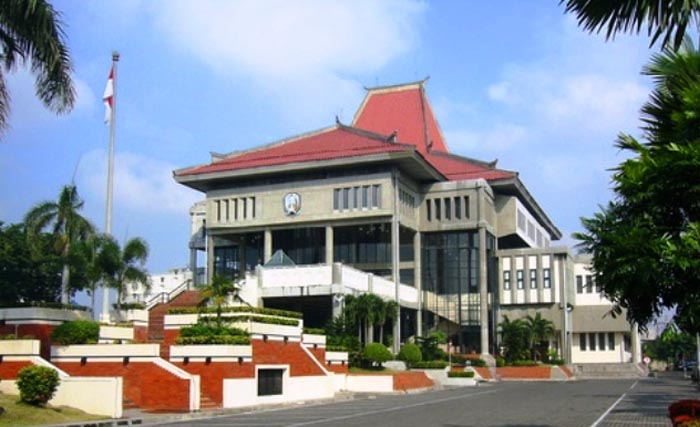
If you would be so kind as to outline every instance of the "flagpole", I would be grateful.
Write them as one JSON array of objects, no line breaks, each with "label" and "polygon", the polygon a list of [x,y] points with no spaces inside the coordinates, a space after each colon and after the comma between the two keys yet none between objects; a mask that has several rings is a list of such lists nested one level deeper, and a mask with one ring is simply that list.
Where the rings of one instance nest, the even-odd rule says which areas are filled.
[{"label": "flagpole", "polygon": [[[112,57],[113,62],[111,71],[113,90],[110,117],[109,151],[108,156],[107,190],[106,201],[105,230],[105,234],[112,235],[112,210],[113,188],[114,153],[115,137],[116,100],[117,76],[117,65],[120,56],[118,52],[114,50]],[[102,322],[110,322],[109,307],[109,290],[106,284],[103,282],[102,291],[102,310],[100,318]]]}]

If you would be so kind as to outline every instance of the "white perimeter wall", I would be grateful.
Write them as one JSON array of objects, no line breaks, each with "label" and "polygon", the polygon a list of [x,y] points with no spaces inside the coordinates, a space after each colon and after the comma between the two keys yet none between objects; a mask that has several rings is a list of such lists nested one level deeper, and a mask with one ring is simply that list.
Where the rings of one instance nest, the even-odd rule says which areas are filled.
[{"label": "white perimeter wall", "polygon": [[580,344],[579,338],[580,334],[574,333],[572,336],[572,346],[571,363],[626,363],[631,362],[631,354],[624,351],[623,333],[615,333],[615,350],[609,350],[606,344],[606,350],[601,350],[597,345],[596,350],[591,350],[587,346],[587,350],[583,351],[580,349],[579,342]]},{"label": "white perimeter wall", "polygon": [[346,386],[344,390],[356,392],[381,392],[379,393],[393,392],[393,375],[346,375]]},{"label": "white perimeter wall", "polygon": [[335,384],[333,376],[309,376],[289,377],[289,366],[271,365],[267,366],[259,365],[258,368],[269,369],[284,369],[282,395],[258,396],[257,389],[257,378],[233,379],[223,379],[223,408],[229,408],[281,403],[328,398],[332,398],[335,393]]}]

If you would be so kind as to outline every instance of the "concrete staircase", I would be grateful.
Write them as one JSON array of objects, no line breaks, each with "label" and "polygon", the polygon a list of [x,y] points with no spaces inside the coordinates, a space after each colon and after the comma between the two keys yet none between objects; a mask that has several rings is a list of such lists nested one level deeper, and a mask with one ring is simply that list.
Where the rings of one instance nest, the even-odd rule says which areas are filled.
[{"label": "concrete staircase", "polygon": [[[195,307],[202,301],[198,290],[186,290],[181,293],[168,302],[159,303],[149,310],[148,339],[149,343],[156,343],[160,344],[164,341],[164,317],[170,308],[177,307]],[[167,360],[169,353],[169,349],[161,345],[161,357]]]},{"label": "concrete staircase", "polygon": [[575,364],[571,365],[574,374],[577,379],[604,379],[633,378],[641,378],[647,376],[647,372],[641,367],[632,363],[600,363],[596,364]]}]

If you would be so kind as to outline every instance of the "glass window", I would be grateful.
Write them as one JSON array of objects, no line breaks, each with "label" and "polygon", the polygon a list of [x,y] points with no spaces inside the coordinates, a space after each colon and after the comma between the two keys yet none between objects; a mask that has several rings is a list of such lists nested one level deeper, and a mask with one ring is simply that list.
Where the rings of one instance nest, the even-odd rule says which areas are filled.
[{"label": "glass window", "polygon": [[585,351],[587,350],[586,345],[586,335],[585,333],[581,333],[580,335],[579,333],[579,346],[581,351]]},{"label": "glass window", "polygon": [[341,190],[339,189],[334,189],[333,196],[333,209],[335,210],[339,210],[340,208],[340,194]]},{"label": "glass window", "polygon": [[591,352],[596,350],[596,334],[594,333],[589,333],[589,344]]},{"label": "glass window", "polygon": [[530,288],[532,289],[536,289],[537,287],[537,270],[535,269],[530,269]]},{"label": "glass window", "polygon": [[461,198],[459,197],[454,197],[455,218],[456,219],[461,219],[461,218],[462,212],[461,214],[462,208],[460,201],[461,203]]},{"label": "glass window", "polygon": [[359,202],[360,194],[360,187],[355,187],[353,188],[352,205],[352,209],[356,209],[360,208]]},{"label": "glass window", "polygon": [[524,289],[524,270],[520,269],[516,271],[517,289]]},{"label": "glass window", "polygon": [[238,199],[233,199],[233,216],[234,220],[238,220]]},{"label": "glass window", "polygon": [[372,188],[372,207],[378,208],[381,207],[381,189],[380,185],[373,185]]},{"label": "glass window", "polygon": [[551,288],[551,271],[549,268],[545,268],[544,270],[543,268],[543,285],[544,289]]},{"label": "glass window", "polygon": [[444,199],[445,219],[450,221],[452,212],[451,200],[450,198],[446,198]]},{"label": "glass window", "polygon": [[363,186],[362,189],[362,208],[368,208],[369,206],[369,186]]},{"label": "glass window", "polygon": [[437,198],[438,199],[434,199],[435,215],[435,219],[439,221],[440,219],[441,221],[441,199]]},{"label": "glass window", "polygon": [[589,293],[593,293],[593,287],[592,276],[590,275],[586,275],[585,278],[585,282],[586,292]]},{"label": "glass window", "polygon": [[511,272],[508,270],[504,270],[503,273],[504,290],[510,290],[511,288]]},{"label": "glass window", "polygon": [[283,369],[258,369],[258,396],[279,395],[283,394]]},{"label": "glass window", "polygon": [[605,351],[606,348],[605,347],[606,337],[605,333],[599,333],[598,336],[598,340],[599,348],[601,351]]},{"label": "glass window", "polygon": [[350,192],[350,188],[343,188],[341,209],[344,210],[350,209],[349,208]]},{"label": "glass window", "polygon": [[608,334],[608,346],[609,350],[615,350],[615,334],[611,332],[609,333]]},{"label": "glass window", "polygon": [[470,216],[470,209],[469,198],[470,197],[466,196],[464,198],[464,216],[465,218],[469,218]]},{"label": "glass window", "polygon": [[242,213],[242,217],[243,219],[247,219],[247,200],[244,198],[241,199],[242,207],[241,205]]},{"label": "glass window", "polygon": [[595,279],[594,277],[593,280],[595,284],[595,289],[598,294],[602,293],[602,285],[598,283]]},{"label": "glass window", "polygon": [[251,208],[251,218],[255,218],[256,214],[255,196],[250,198]]},{"label": "glass window", "polygon": [[432,203],[431,199],[427,199],[426,206],[426,208],[427,220],[430,221],[432,220],[431,213],[431,209]]},{"label": "glass window", "polygon": [[582,294],[584,292],[583,289],[583,277],[580,275],[576,275],[576,282],[577,292],[578,294]]}]

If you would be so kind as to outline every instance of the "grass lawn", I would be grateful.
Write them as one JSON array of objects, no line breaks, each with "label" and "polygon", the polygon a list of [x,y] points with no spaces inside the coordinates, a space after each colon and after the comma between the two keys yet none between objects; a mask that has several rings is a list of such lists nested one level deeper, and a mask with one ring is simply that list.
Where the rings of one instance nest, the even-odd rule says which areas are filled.
[{"label": "grass lawn", "polygon": [[36,407],[19,402],[19,396],[15,395],[0,394],[0,405],[6,410],[0,417],[0,427],[31,426],[35,426],[45,424],[55,424],[66,423],[83,420],[87,421],[105,419],[105,417],[87,414],[77,409],[65,407],[48,407],[42,408]]}]

